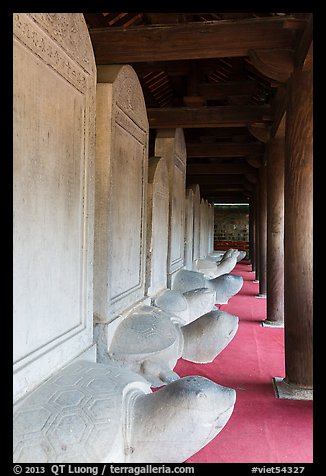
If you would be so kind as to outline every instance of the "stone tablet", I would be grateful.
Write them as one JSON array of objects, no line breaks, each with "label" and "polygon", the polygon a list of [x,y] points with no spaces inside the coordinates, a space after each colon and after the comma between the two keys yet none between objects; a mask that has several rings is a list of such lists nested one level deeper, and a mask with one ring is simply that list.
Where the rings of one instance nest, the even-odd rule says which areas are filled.
[{"label": "stone tablet", "polygon": [[170,129],[158,130],[155,143],[155,155],[166,158],[169,175],[169,208],[169,237],[168,260],[168,285],[169,287],[175,273],[184,266],[184,234],[185,212],[185,190],[186,168],[186,150],[183,129]]},{"label": "stone tablet", "polygon": [[213,254],[214,246],[214,206],[212,203],[208,203],[208,218],[209,216],[208,223],[208,254],[209,256],[212,252]]},{"label": "stone tablet", "polygon": [[194,192],[193,203],[193,258],[191,259],[195,260],[199,259],[200,255],[200,189],[198,184],[190,186]]},{"label": "stone tablet", "polygon": [[167,264],[168,240],[169,200],[169,191],[168,170],[165,158],[153,157],[149,159],[148,178],[147,209],[147,251],[146,274],[146,286],[148,295],[153,296],[163,289],[166,289],[167,283]]},{"label": "stone tablet", "polygon": [[92,46],[83,14],[70,13],[14,13],[13,18],[13,110],[14,146],[13,193],[14,219],[13,244],[14,254],[13,269],[14,401],[38,385],[55,371],[92,346],[92,321],[93,209],[95,144],[95,100],[96,70]]},{"label": "stone tablet", "polygon": [[142,91],[137,75],[130,65],[98,66],[97,104],[96,163],[95,245],[94,258],[94,317],[97,322],[105,323],[114,320],[118,314],[142,299],[145,293],[146,235],[146,210],[148,147],[148,120]]},{"label": "stone tablet", "polygon": [[193,241],[194,237],[193,233],[194,211],[194,191],[189,187],[186,191],[186,197],[185,220],[185,240],[184,255],[184,259],[185,269],[192,270],[193,252]]}]

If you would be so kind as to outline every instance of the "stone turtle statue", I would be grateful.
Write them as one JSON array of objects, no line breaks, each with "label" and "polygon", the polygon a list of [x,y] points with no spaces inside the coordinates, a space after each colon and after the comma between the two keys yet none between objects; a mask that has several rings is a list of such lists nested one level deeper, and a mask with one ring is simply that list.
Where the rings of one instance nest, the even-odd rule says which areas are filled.
[{"label": "stone turtle statue", "polygon": [[204,274],[199,272],[182,269],[178,271],[173,282],[173,290],[184,293],[202,287],[207,287],[207,288],[215,291],[215,304],[226,304],[230,298],[239,292],[243,285],[243,277],[227,273],[212,279],[205,278]]},{"label": "stone turtle statue", "polygon": [[15,463],[147,463],[181,463],[212,440],[223,428],[231,416],[236,398],[235,390],[221,386],[204,377],[192,376],[182,378],[151,394],[148,382],[137,374],[112,362],[108,365],[79,360],[73,363],[58,372],[14,406],[13,430]]},{"label": "stone turtle statue", "polygon": [[202,273],[206,279],[210,280],[222,275],[229,273],[233,270],[237,263],[237,255],[233,255],[221,260],[220,262],[215,262],[211,260],[207,259],[199,259],[194,261],[193,266],[193,270]]},{"label": "stone turtle statue", "polygon": [[237,331],[238,325],[238,317],[224,312],[211,311],[187,324],[178,316],[154,306],[142,306],[119,324],[115,332],[106,356],[106,362],[112,360],[139,374],[149,381],[152,387],[160,387],[180,378],[173,370],[178,359],[182,357],[192,362],[205,363],[210,362],[226,347]]}]

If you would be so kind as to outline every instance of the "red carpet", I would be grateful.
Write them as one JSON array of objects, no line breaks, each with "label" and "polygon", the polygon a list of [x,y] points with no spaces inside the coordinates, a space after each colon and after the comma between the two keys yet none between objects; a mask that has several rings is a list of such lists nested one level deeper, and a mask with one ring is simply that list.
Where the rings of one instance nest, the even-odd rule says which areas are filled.
[{"label": "red carpet", "polygon": [[196,364],[180,359],[175,370],[181,377],[188,375],[202,375],[220,384],[236,389],[237,399],[233,413],[229,421],[219,435],[204,448],[186,461],[190,463],[311,463],[313,451],[312,420],[313,409],[311,401],[295,401],[275,398],[271,377],[284,377],[284,329],[262,327],[259,322],[266,317],[266,299],[255,298],[258,293],[258,284],[252,282],[255,274],[250,272],[251,266],[242,262],[237,264],[232,274],[242,275],[244,279],[244,286],[237,295],[230,299],[229,304],[220,306],[220,309],[239,316],[239,328],[235,337],[223,352],[210,364]]}]

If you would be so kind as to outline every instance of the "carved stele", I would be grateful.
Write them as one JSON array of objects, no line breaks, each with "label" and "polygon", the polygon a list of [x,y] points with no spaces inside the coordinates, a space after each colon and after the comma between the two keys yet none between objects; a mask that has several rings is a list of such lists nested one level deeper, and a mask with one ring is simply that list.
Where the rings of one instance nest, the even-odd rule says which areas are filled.
[{"label": "carved stele", "polygon": [[211,203],[209,203],[209,225],[208,252],[209,256],[214,250],[214,205]]},{"label": "carved stele", "polygon": [[186,166],[186,150],[183,129],[170,129],[158,130],[155,143],[155,155],[166,158],[169,175],[169,237],[168,260],[168,285],[170,285],[176,272],[184,266],[184,233],[185,211],[185,188]]},{"label": "carved stele", "polygon": [[206,202],[202,197],[200,204],[200,227],[199,231],[200,239],[199,237],[200,245],[200,258],[205,258],[207,254],[207,219],[206,206]]},{"label": "carved stele", "polygon": [[93,251],[93,213],[95,134],[95,97],[96,71],[93,51],[83,14],[68,14],[46,13],[39,14],[15,13],[13,17],[13,83],[14,173],[13,185],[14,213],[13,311],[14,359],[14,401],[19,398],[92,345],[92,273]]},{"label": "carved stele", "polygon": [[193,206],[193,260],[199,259],[200,255],[200,189],[198,184],[190,186],[194,193]]},{"label": "carved stele", "polygon": [[142,299],[145,295],[146,231],[146,216],[148,123],[144,99],[137,75],[129,65],[98,66],[97,105],[96,167],[95,241],[94,264],[94,316],[97,322],[110,322],[119,314]]},{"label": "carved stele", "polygon": [[185,269],[192,270],[193,252],[193,242],[194,236],[193,236],[194,202],[194,191],[189,187],[186,191],[186,202],[185,225],[185,238],[184,259]]},{"label": "carved stele", "polygon": [[168,170],[165,158],[153,157],[149,159],[148,174],[147,213],[147,246],[146,283],[147,292],[151,297],[166,288],[167,284],[167,259],[168,241],[169,199],[169,191]]}]

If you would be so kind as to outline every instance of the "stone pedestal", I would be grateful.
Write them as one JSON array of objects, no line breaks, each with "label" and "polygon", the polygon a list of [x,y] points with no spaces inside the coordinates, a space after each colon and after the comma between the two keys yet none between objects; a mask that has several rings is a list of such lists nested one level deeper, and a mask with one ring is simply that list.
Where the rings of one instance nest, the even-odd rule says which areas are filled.
[{"label": "stone pedestal", "polygon": [[261,325],[264,327],[277,328],[284,328],[284,321],[273,321],[266,319],[261,321]]},{"label": "stone pedestal", "polygon": [[280,399],[301,400],[313,400],[313,390],[310,388],[305,388],[301,386],[294,385],[290,383],[287,383],[285,379],[279,377],[275,377],[272,381],[273,381],[274,392],[276,397]]}]

